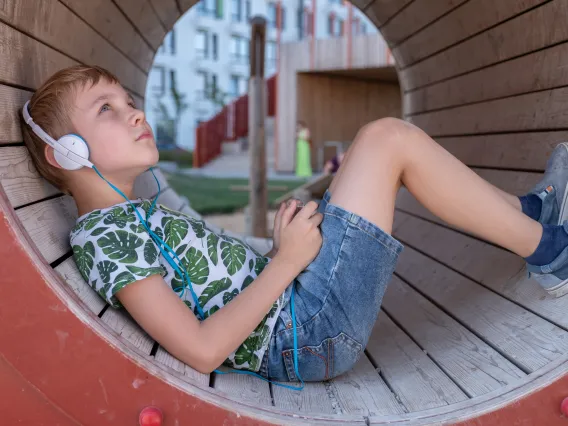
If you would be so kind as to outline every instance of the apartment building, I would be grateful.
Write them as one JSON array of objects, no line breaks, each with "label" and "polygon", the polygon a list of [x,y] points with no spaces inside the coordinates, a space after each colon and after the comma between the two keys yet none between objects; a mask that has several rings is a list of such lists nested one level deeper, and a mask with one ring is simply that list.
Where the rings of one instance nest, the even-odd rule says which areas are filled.
[{"label": "apartment building", "polygon": [[[192,149],[195,141],[195,130],[198,124],[209,119],[226,104],[247,91],[249,72],[249,60],[250,16],[261,15],[267,19],[266,56],[265,68],[267,78],[276,73],[277,42],[285,43],[304,39],[313,35],[318,39],[343,36],[346,31],[350,5],[342,0],[281,0],[280,25],[277,25],[278,5],[277,1],[255,0],[202,0],[184,15],[165,38],[155,57],[149,76],[146,92],[146,110],[147,118],[154,130],[161,148],[167,148],[176,144],[186,149]],[[353,36],[376,32],[375,28],[361,12],[353,6],[351,23]]]}]

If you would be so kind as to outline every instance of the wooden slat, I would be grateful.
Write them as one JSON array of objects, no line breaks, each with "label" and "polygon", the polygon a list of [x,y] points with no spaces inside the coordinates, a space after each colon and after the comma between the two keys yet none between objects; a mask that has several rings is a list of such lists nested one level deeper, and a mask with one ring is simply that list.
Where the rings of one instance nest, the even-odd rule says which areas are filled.
[{"label": "wooden slat", "polygon": [[568,97],[568,88],[561,88],[534,93],[527,94],[439,111],[421,114],[410,117],[409,121],[416,125],[432,136],[452,136],[469,135],[481,133],[504,132],[524,130],[536,130],[563,129],[567,128],[568,113],[565,107]]},{"label": "wooden slat", "polygon": [[363,416],[378,415],[398,414],[406,412],[405,407],[397,400],[395,396],[381,378],[367,357],[363,354],[352,370],[336,378],[331,381],[332,388],[341,408],[344,413],[365,415]]},{"label": "wooden slat", "polygon": [[139,31],[155,50],[159,48],[166,33],[149,0],[114,0],[117,5],[128,17],[133,23]]},{"label": "wooden slat", "polygon": [[48,45],[58,49],[72,58],[87,64],[96,64],[104,67],[114,72],[124,85],[142,96],[145,92],[146,74],[137,67],[120,52],[115,48],[64,5],[56,0],[34,0],[30,1],[18,1],[13,3],[13,7],[9,9],[11,13],[2,17],[6,22],[18,29],[33,36]]},{"label": "wooden slat", "polygon": [[76,206],[73,200],[70,196],[63,196],[31,205],[20,209],[16,212],[21,222],[38,249],[48,262],[53,262],[70,250],[69,241],[69,233],[75,223],[77,216],[77,211]]},{"label": "wooden slat", "polygon": [[568,13],[568,4],[561,1],[552,1],[515,19],[508,21],[410,67],[406,68],[399,73],[399,78],[405,90],[413,89],[486,66],[537,50],[568,39],[568,28],[563,22]]},{"label": "wooden slat", "polygon": [[526,375],[523,372],[484,342],[396,277],[393,277],[383,300],[383,306],[385,310],[436,362],[470,397],[478,396],[515,382]]},{"label": "wooden slat", "polygon": [[[13,84],[34,89],[38,88],[47,78],[60,69],[77,64],[74,60],[39,42],[15,29],[10,27],[4,23],[0,23],[0,39],[2,39],[0,46],[0,78],[3,83]],[[34,66],[30,66],[29,58],[34,58]]]},{"label": "wooden slat", "polygon": [[455,9],[442,18],[428,26],[399,45],[393,51],[397,58],[397,64],[402,68],[458,42],[474,35],[490,27],[498,24],[528,9],[546,1],[547,0],[525,0],[521,1],[515,0],[470,0],[460,7]]},{"label": "wooden slat", "polygon": [[545,320],[533,314],[471,280],[406,246],[402,255],[396,272],[424,295],[469,328],[477,335],[526,372],[532,372],[568,352],[568,333]]},{"label": "wooden slat", "polygon": [[[308,413],[331,414],[335,413],[331,400],[328,394],[324,383],[308,382],[302,391],[300,391],[284,388],[280,386],[273,385],[272,389],[274,404],[277,408],[289,410],[296,413]],[[292,383],[283,383],[283,384],[298,387],[300,383],[294,382]]]},{"label": "wooden slat", "polygon": [[454,269],[531,311],[563,328],[568,330],[568,298],[554,298],[546,293],[535,281],[526,278],[525,263],[523,259],[512,253],[446,228],[422,220],[398,211],[395,217],[395,225],[393,234],[408,246],[417,249]]},{"label": "wooden slat", "polygon": [[414,0],[376,0],[364,8],[364,12],[371,21],[378,27],[380,27],[386,23],[393,16]]},{"label": "wooden slat", "polygon": [[204,374],[197,371],[180,361],[174,357],[161,347],[156,351],[155,360],[175,370],[185,376],[189,382],[198,383],[203,386],[209,386],[209,375]]},{"label": "wooden slat", "polygon": [[196,0],[176,0],[178,3],[183,13],[185,12],[195,4],[199,1]]},{"label": "wooden slat", "polygon": [[144,70],[148,70],[151,66],[154,52],[145,42],[121,12],[112,0],[92,0],[88,1],[76,0],[60,0],[70,8],[109,41],[114,44],[117,48]]},{"label": "wooden slat", "polygon": [[391,46],[395,46],[413,34],[418,32],[439,17],[466,2],[468,0],[416,0],[398,14],[395,18],[382,27],[380,31],[384,38],[388,41]]},{"label": "wooden slat", "polygon": [[107,324],[119,335],[131,343],[145,355],[149,355],[154,343],[153,339],[140,328],[126,311],[122,309],[116,309],[109,307],[104,313],[101,318]]},{"label": "wooden slat", "polygon": [[396,394],[399,401],[411,412],[444,406],[468,399],[466,395],[427,355],[419,346],[415,343],[398,327],[394,324],[388,316],[381,312],[377,323],[374,328],[367,346],[367,351],[389,385]]},{"label": "wooden slat", "polygon": [[63,262],[54,269],[59,273],[70,288],[76,293],[80,300],[82,300],[91,311],[97,315],[100,313],[106,304],[104,300],[86,283],[79,271],[73,258],[69,258]]},{"label": "wooden slat", "polygon": [[20,142],[23,140],[21,132],[19,113],[19,109],[32,97],[32,93],[24,90],[13,88],[8,86],[0,85],[0,143]]},{"label": "wooden slat", "polygon": [[[258,406],[272,406],[272,398],[270,394],[270,387],[268,383],[250,375],[246,375],[235,373],[227,374],[216,374],[214,380],[214,388],[228,394],[235,398],[246,400]],[[228,372],[231,371],[224,367],[220,367],[218,370]]]},{"label": "wooden slat", "polygon": [[[568,52],[568,44],[562,44],[530,54],[477,71],[432,85],[404,95],[407,105],[405,114],[413,114],[441,108],[445,108],[464,104],[509,96],[567,85],[568,81],[568,72],[563,65]],[[540,65],[535,68],[535,63]],[[509,77],[514,74],[514,78]]]},{"label": "wooden slat", "polygon": [[58,189],[53,186],[40,176],[33,164],[27,148],[22,146],[0,148],[0,182],[13,207],[17,207],[60,193]]},{"label": "wooden slat", "polygon": [[159,18],[166,28],[171,29],[180,16],[179,11],[176,4],[176,0],[150,0]]},{"label": "wooden slat", "polygon": [[[552,131],[550,132],[541,132],[514,134],[503,134],[449,138],[437,138],[437,142],[460,160],[469,166],[516,169],[540,171],[544,170],[547,161],[552,151],[560,142],[568,141],[568,131]],[[484,173],[481,169],[477,173]]]}]

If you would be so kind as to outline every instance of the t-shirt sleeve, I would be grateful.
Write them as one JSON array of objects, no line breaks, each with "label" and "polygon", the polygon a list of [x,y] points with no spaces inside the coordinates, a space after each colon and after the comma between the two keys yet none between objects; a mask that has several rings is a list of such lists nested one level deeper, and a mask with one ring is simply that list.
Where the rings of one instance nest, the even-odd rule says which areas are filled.
[{"label": "t-shirt sleeve", "polygon": [[129,228],[107,227],[101,231],[86,232],[73,236],[71,243],[75,262],[84,279],[99,295],[113,307],[118,308],[122,306],[115,295],[120,290],[129,284],[155,274],[165,275],[165,269],[159,264],[159,252],[157,246],[146,232],[139,232],[135,227]]}]

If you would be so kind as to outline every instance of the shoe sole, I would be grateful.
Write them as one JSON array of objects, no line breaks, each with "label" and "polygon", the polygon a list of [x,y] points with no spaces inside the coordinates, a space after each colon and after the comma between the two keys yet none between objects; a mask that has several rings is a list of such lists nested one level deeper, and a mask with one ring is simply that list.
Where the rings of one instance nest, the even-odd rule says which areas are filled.
[{"label": "shoe sole", "polygon": [[[559,220],[557,224],[557,225],[561,225],[565,220],[568,220],[568,185],[566,185],[559,214]],[[568,153],[568,143],[562,143],[561,145],[565,148]]]}]

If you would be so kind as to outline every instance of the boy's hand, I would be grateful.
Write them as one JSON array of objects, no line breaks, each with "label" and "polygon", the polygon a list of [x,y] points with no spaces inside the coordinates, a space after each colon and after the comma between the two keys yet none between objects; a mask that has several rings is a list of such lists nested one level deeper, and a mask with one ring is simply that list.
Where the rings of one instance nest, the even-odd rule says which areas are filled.
[{"label": "boy's hand", "polygon": [[[279,249],[280,245],[280,237],[281,229],[282,217],[286,208],[294,200],[289,200],[289,201],[281,203],[277,212],[275,216],[274,222],[273,233],[273,247],[271,253],[276,254]],[[293,217],[303,205],[297,200],[296,205],[295,213],[293,213]]]},{"label": "boy's hand", "polygon": [[[311,201],[308,203],[297,213],[298,200],[292,200],[286,208],[281,207],[282,212],[279,219],[279,250],[276,257],[282,260],[288,264],[294,265],[297,269],[298,273],[305,269],[313,259],[317,256],[322,244],[322,239],[320,231],[318,227],[323,219],[323,215],[317,212],[318,203]],[[275,235],[277,234],[276,221],[275,219]]]}]

